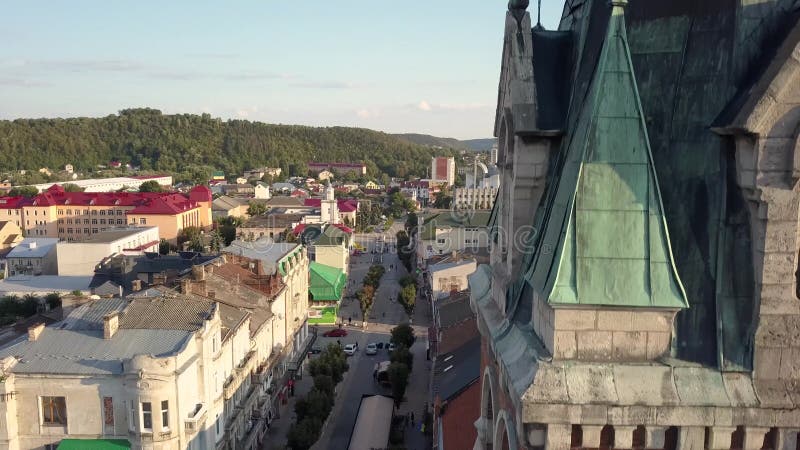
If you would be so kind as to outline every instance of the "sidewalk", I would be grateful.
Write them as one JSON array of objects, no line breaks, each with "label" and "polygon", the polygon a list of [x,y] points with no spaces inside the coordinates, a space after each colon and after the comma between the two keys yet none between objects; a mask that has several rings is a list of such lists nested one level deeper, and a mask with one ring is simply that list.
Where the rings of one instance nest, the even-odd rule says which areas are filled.
[{"label": "sidewalk", "polygon": [[294,422],[294,406],[297,399],[303,397],[310,391],[313,386],[313,378],[307,373],[299,380],[295,380],[295,396],[289,397],[286,404],[280,404],[279,409],[279,418],[273,421],[266,433],[262,450],[284,450],[287,446],[287,435],[291,426]]}]

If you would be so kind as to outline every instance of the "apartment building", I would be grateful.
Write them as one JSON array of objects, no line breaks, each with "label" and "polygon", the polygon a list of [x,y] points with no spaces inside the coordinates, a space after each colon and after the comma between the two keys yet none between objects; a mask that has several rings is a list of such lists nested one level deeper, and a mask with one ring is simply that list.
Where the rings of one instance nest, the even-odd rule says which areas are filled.
[{"label": "apartment building", "polygon": [[92,449],[113,438],[134,449],[179,449],[252,450],[261,448],[268,424],[276,414],[277,403],[287,396],[287,378],[300,370],[312,340],[307,327],[308,260],[302,245],[285,245],[251,253],[258,258],[249,258],[233,253],[192,266],[191,271],[174,282],[178,290],[134,282],[136,292],[125,298],[94,300],[74,310],[66,319],[49,327],[38,325],[30,328],[28,334],[0,348],[0,435],[0,449],[56,448],[63,440]]},{"label": "apartment building", "polygon": [[0,197],[0,220],[11,221],[21,228],[26,236],[37,237],[50,237],[70,241],[79,241],[110,228],[127,225],[136,226],[158,226],[162,237],[174,241],[181,229],[190,226],[205,228],[211,226],[211,192],[206,186],[198,186],[192,189],[188,195],[177,193],[145,193],[111,192],[105,193],[65,192],[60,185],[53,185],[44,192],[32,198],[16,197]]}]

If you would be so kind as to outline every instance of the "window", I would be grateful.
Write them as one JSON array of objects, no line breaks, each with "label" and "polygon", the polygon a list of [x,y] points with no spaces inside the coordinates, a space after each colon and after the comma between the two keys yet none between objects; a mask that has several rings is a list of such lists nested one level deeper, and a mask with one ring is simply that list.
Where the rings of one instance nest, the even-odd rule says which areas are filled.
[{"label": "window", "polygon": [[87,209],[83,211],[84,216],[85,215],[89,215],[89,210]]},{"label": "window", "polygon": [[97,225],[98,223],[97,219],[92,219],[91,222],[93,225]]},{"label": "window", "polygon": [[143,430],[152,431],[152,406],[150,402],[141,402],[142,412],[142,426]]},{"label": "window", "polygon": [[96,210],[92,210],[91,213],[91,215],[97,215],[98,213],[98,211]]},{"label": "window", "polygon": [[53,397],[46,396],[41,397],[42,415],[42,425],[66,426],[67,422],[67,415],[65,397]]},{"label": "window", "polygon": [[139,219],[139,223],[142,225],[146,225],[146,218],[143,218],[143,217]]},{"label": "window", "polygon": [[98,229],[96,228],[92,228],[92,233],[98,233]]},{"label": "window", "polygon": [[161,410],[162,428],[164,429],[168,429],[169,427],[169,407],[168,400],[163,400],[165,401],[161,401]]},{"label": "window", "polygon": [[68,234],[72,234],[73,232],[73,228],[68,228],[67,231]]},{"label": "window", "polygon": [[59,228],[58,231],[60,233],[64,233],[65,229],[64,231],[64,228]]},{"label": "window", "polygon": [[117,225],[124,225],[124,219],[118,218],[116,221]]},{"label": "window", "polygon": [[72,215],[72,211],[71,209],[67,209],[66,212],[66,214],[70,216]]},{"label": "window", "polygon": [[90,232],[89,228],[84,228],[83,231],[84,234],[89,234],[89,230]]},{"label": "window", "polygon": [[114,426],[114,420],[113,397],[104,397],[103,402],[104,424],[110,426]]},{"label": "window", "polygon": [[100,223],[101,225],[105,225],[106,224],[106,220],[104,219],[100,219]]},{"label": "window", "polygon": [[116,215],[121,216],[123,213],[123,211],[121,210],[117,210],[116,213]]},{"label": "window", "polygon": [[106,210],[100,210],[99,214],[102,216],[105,216],[106,214]]},{"label": "window", "polygon": [[57,215],[58,213],[58,215],[62,215],[64,214],[64,210],[62,209],[58,209]]},{"label": "window", "polygon": [[437,239],[437,244],[443,244],[445,243],[445,239]]}]

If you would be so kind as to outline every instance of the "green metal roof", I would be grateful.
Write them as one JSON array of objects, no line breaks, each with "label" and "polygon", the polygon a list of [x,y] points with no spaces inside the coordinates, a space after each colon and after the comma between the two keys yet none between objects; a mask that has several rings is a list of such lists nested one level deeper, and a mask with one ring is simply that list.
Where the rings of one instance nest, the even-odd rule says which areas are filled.
[{"label": "green metal roof", "polygon": [[310,277],[309,290],[312,296],[312,301],[337,301],[341,299],[342,294],[346,281],[346,277],[343,271],[339,269],[312,261],[310,264]]},{"label": "green metal roof", "polygon": [[57,448],[59,450],[115,450],[130,449],[131,446],[128,440],[120,439],[63,439]]},{"label": "green metal roof", "polygon": [[319,238],[314,243],[314,245],[327,246],[332,246],[345,244],[345,246],[349,246],[350,235],[336,226],[332,225],[325,226],[325,228]]},{"label": "green metal roof", "polygon": [[555,305],[603,305],[610,306],[684,308],[688,306],[683,288],[674,267],[667,227],[665,222],[659,189],[626,36],[624,10],[619,3],[615,1],[599,62],[575,129],[566,142],[563,167],[556,180],[557,188],[550,197],[544,220],[545,227],[528,273],[528,281]]}]

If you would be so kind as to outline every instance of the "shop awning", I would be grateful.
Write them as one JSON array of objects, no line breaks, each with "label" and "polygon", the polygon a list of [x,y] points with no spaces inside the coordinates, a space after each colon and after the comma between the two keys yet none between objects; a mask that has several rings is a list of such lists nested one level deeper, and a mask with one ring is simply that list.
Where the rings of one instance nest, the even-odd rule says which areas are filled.
[{"label": "shop awning", "polygon": [[131,448],[130,441],[123,439],[63,439],[60,443],[56,450],[126,450]]}]

